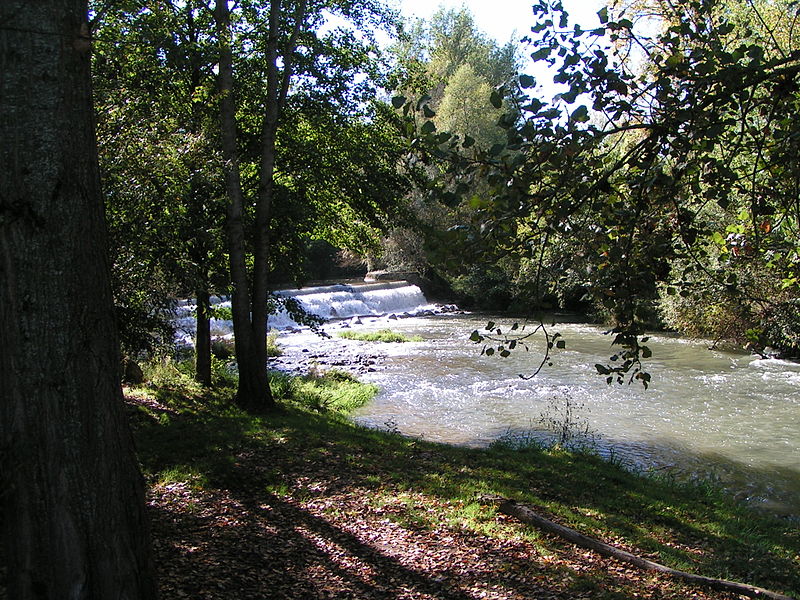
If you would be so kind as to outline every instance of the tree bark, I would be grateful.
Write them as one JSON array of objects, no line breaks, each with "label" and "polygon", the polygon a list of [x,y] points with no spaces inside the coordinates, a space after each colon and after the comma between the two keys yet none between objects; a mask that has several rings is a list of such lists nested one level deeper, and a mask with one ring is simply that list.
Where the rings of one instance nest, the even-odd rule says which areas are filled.
[{"label": "tree bark", "polygon": [[0,501],[5,516],[0,524],[9,580],[8,597],[17,600],[143,600],[157,597],[144,502],[144,488],[124,410],[118,372],[119,356],[113,313],[90,89],[90,45],[86,0],[5,0],[0,11],[0,215],[0,378],[4,387],[0,409]]},{"label": "tree bark", "polygon": [[[212,367],[210,321],[211,316],[210,293],[210,256],[213,251],[209,237],[202,234],[190,236],[189,254],[193,264],[197,306],[195,340],[195,380],[205,387],[212,387]],[[201,135],[204,109],[199,102],[194,101],[196,92],[201,89],[203,58],[199,50],[200,32],[194,17],[195,7],[192,3],[184,3],[182,9],[186,17],[186,32],[190,69],[188,95],[183,99],[190,107],[190,130],[195,137]],[[208,199],[208,192],[199,182],[195,174],[203,168],[194,158],[190,164],[191,177],[187,199],[192,226],[207,222],[208,218],[205,206]],[[172,7],[177,10],[181,10],[176,3]]]},{"label": "tree bark", "polygon": [[[264,353],[258,352],[258,323],[254,320],[251,310],[251,296],[246,263],[244,202],[238,154],[236,112],[230,27],[230,13],[227,0],[217,0],[214,10],[220,49],[219,74],[221,134],[226,176],[226,188],[229,201],[227,222],[228,244],[232,289],[232,310],[236,355],[239,377],[237,392],[237,402],[244,407],[253,410],[269,410],[275,406],[269,386],[266,369],[266,339]],[[262,326],[266,330],[266,321]]]},{"label": "tree bark", "polygon": [[250,240],[253,248],[253,268],[250,278],[246,268],[245,252],[244,197],[241,182],[238,154],[236,112],[230,27],[230,12],[227,1],[217,0],[214,11],[220,48],[219,77],[222,145],[226,168],[226,185],[229,199],[228,236],[231,276],[233,288],[232,309],[239,378],[237,401],[247,409],[268,410],[274,407],[267,374],[267,354],[266,347],[268,318],[269,230],[275,186],[276,139],[282,110],[285,104],[293,69],[298,36],[304,26],[307,9],[307,0],[297,2],[292,26],[284,46],[280,45],[280,27],[286,12],[279,0],[270,3],[265,51],[267,79],[261,135],[261,152],[259,166],[259,189],[255,204],[254,232]]},{"label": "tree bark", "polygon": [[196,291],[197,312],[196,314],[195,365],[195,380],[202,385],[206,387],[211,387],[212,383],[211,354],[210,315],[210,297],[207,286]]}]

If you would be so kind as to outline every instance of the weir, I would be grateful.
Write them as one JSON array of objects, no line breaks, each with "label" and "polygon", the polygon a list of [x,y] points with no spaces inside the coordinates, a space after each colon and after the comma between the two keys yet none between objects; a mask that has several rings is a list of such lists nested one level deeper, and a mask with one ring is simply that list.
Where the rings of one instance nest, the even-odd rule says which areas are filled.
[{"label": "weir", "polygon": [[[368,316],[376,316],[392,314],[408,314],[412,315],[434,310],[435,306],[428,303],[420,288],[405,281],[356,284],[339,284],[278,291],[274,295],[293,298],[298,301],[305,310],[326,320]],[[270,328],[283,329],[298,326],[284,310],[275,315],[270,315]]]},{"label": "weir", "polygon": [[[308,312],[327,320],[372,316],[430,314],[437,311],[436,305],[430,304],[418,286],[402,281],[372,283],[344,283],[274,291],[274,295],[295,299]],[[182,301],[176,311],[176,340],[179,345],[193,346],[196,306],[193,300]],[[269,328],[282,330],[300,327],[285,310],[269,316]],[[227,319],[211,319],[212,337],[232,336],[232,321]],[[230,301],[216,296],[211,303],[218,308],[230,308]]]}]

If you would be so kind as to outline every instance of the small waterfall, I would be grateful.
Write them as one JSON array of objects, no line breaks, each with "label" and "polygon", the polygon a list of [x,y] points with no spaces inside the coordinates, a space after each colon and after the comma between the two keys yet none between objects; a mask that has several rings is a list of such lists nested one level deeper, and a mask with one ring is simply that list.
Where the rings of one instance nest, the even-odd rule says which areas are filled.
[{"label": "small waterfall", "polygon": [[[306,311],[327,320],[366,316],[377,316],[391,314],[417,314],[427,311],[434,311],[435,306],[428,303],[420,288],[405,281],[363,284],[340,284],[279,291],[275,295],[294,298]],[[270,315],[270,328],[285,329],[298,325],[282,310],[278,315]]]},{"label": "small waterfall", "polygon": [[[294,298],[308,312],[328,320],[367,316],[432,314],[437,311],[437,307],[427,301],[420,288],[405,281],[356,284],[339,284],[275,291],[274,295]],[[193,301],[182,301],[176,312],[176,340],[179,345],[193,346],[196,306]],[[284,310],[269,316],[269,329],[288,329],[300,327]],[[219,337],[232,335],[232,321],[224,319],[211,319],[211,335]],[[216,297],[211,299],[213,305],[222,309],[230,308],[231,301]]]}]

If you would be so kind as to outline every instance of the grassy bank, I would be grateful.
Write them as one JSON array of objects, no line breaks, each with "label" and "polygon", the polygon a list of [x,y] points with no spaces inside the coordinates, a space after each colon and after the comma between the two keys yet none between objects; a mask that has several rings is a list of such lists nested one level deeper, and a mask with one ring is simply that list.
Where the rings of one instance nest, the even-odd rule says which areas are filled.
[{"label": "grassy bank", "polygon": [[626,598],[736,598],[722,593],[692,587],[602,558],[526,527],[475,500],[479,494],[496,494],[530,504],[544,514],[579,531],[681,570],[750,583],[785,593],[800,595],[800,533],[785,523],[753,512],[709,487],[682,485],[636,476],[591,456],[560,451],[516,450],[501,447],[479,450],[440,445],[355,426],[343,414],[375,392],[336,373],[295,380],[279,377],[274,386],[282,407],[278,414],[255,418],[232,407],[230,388],[206,394],[187,381],[128,390],[140,458],[149,481],[155,543],[164,597],[221,598]]}]

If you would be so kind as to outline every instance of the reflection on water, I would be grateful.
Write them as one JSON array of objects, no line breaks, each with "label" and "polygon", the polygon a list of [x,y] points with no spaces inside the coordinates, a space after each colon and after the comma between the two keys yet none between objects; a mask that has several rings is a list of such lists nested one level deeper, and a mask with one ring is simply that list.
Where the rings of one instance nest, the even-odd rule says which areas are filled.
[{"label": "reflection on water", "polygon": [[[610,339],[597,328],[580,324],[560,324],[553,328],[563,335],[568,347],[554,355],[554,363],[529,382],[518,376],[534,371],[542,357],[534,343],[529,353],[519,349],[508,358],[480,356],[480,347],[467,340],[471,331],[486,326],[485,316],[446,316],[392,322],[393,330],[424,337],[424,342],[386,345],[386,368],[365,377],[383,389],[375,401],[358,412],[357,421],[380,428],[391,421],[402,433],[456,444],[485,445],[509,432],[525,432],[538,427],[539,416],[564,392],[585,408],[581,416],[595,433],[598,452],[615,456],[634,467],[717,479],[740,496],[779,512],[800,515],[800,365],[787,361],[757,359],[747,355],[708,350],[702,343],[663,336],[651,337],[649,344],[654,354],[645,367],[654,377],[648,391],[637,384],[608,386],[592,365],[606,361],[611,352]],[[364,329],[386,327],[386,323],[365,324]]]}]

